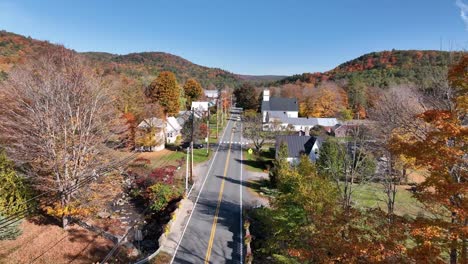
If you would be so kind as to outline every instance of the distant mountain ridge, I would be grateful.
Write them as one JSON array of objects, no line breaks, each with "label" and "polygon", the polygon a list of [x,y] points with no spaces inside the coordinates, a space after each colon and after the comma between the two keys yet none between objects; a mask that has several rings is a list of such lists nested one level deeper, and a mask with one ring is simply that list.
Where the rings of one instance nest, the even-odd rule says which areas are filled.
[{"label": "distant mountain ridge", "polygon": [[181,57],[163,52],[149,52],[133,53],[122,55],[99,52],[85,52],[80,54],[82,54],[96,64],[100,64],[103,69],[108,72],[122,74],[135,78],[155,78],[160,71],[172,71],[177,77],[179,82],[183,83],[189,78],[195,78],[201,83],[203,87],[212,89],[217,87],[234,86],[238,85],[243,80],[235,74],[229,72],[218,68],[211,68],[195,64]]},{"label": "distant mountain ridge", "polygon": [[424,88],[429,88],[435,84],[430,81],[435,76],[446,73],[450,65],[458,61],[463,53],[462,51],[453,52],[429,50],[394,50],[390,51],[385,51],[368,53],[357,58],[341,64],[332,70],[322,73],[306,73],[290,76],[275,83],[280,84],[302,82],[316,84],[325,81],[338,81],[353,78],[361,78],[367,85],[378,87],[387,87],[393,84],[413,83]]},{"label": "distant mountain ridge", "polygon": [[[212,89],[237,86],[243,82],[248,81],[276,81],[286,76],[256,76],[238,75],[218,68],[214,68],[198,65],[178,56],[163,52],[145,52],[120,55],[103,52],[82,52],[81,54],[91,62],[95,66],[99,68],[106,74],[114,74],[142,80],[145,84],[155,78],[160,71],[172,71],[177,77],[178,81],[182,84],[189,78],[194,78],[198,80],[204,88]],[[37,40],[17,34],[2,30],[0,33],[0,80],[6,78],[8,70],[13,66],[24,61],[27,55],[36,55],[52,45],[50,42]]]},{"label": "distant mountain ridge", "polygon": [[241,79],[249,81],[257,81],[261,82],[270,81],[278,81],[288,77],[289,76],[283,75],[238,75]]},{"label": "distant mountain ridge", "polygon": [[[344,63],[329,71],[321,73],[306,73],[289,76],[263,75],[257,76],[236,74],[218,68],[214,68],[198,65],[178,56],[163,52],[145,52],[120,55],[103,52],[86,52],[80,53],[91,62],[93,66],[99,68],[104,74],[122,76],[141,81],[142,83],[147,84],[156,77],[159,72],[167,70],[175,73],[180,84],[184,83],[189,78],[195,78],[207,89],[212,89],[237,86],[244,82],[252,82],[258,86],[265,85],[279,85],[299,82],[316,84],[328,80],[337,81],[346,80],[350,78],[360,78],[370,86],[385,87],[395,84],[408,83],[415,83],[424,87],[429,87],[434,84],[430,82],[434,75],[445,74],[450,64],[458,60],[463,52],[453,52],[426,50],[394,50],[369,53]],[[8,71],[15,65],[23,62],[27,55],[38,55],[53,44],[2,30],[0,34],[0,80],[7,78]]]}]

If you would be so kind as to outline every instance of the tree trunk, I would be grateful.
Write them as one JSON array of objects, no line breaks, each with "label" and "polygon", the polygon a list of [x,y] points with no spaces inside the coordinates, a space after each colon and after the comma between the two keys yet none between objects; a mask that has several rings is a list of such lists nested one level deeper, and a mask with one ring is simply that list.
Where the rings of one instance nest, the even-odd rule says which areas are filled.
[{"label": "tree trunk", "polygon": [[[467,239],[465,235],[462,235],[462,247],[461,256],[461,260],[463,264],[467,263]],[[468,224],[468,219],[465,219],[464,224],[466,228]]]},{"label": "tree trunk", "polygon": [[[70,201],[71,195],[66,193],[63,193],[62,195],[61,204],[62,210],[66,211],[65,210],[65,209],[68,205]],[[62,227],[63,229],[67,229],[69,222],[69,218],[68,213],[66,213],[64,212],[62,216]]]},{"label": "tree trunk", "polygon": [[68,215],[63,215],[62,218],[62,225],[63,229],[66,229],[64,230],[68,229],[69,219]]},{"label": "tree trunk", "polygon": [[[450,264],[456,264],[457,262],[457,253],[458,237],[457,239],[456,237],[452,239],[450,247]],[[452,212],[452,223],[453,225],[456,221],[456,213],[454,212]],[[449,232],[453,232],[452,230]]]}]

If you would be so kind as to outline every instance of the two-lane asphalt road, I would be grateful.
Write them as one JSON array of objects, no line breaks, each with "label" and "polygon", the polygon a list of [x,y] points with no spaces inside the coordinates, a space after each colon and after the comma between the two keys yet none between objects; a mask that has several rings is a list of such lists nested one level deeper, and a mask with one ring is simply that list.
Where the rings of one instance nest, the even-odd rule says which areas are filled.
[{"label": "two-lane asphalt road", "polygon": [[173,263],[243,263],[242,228],[242,196],[243,190],[242,179],[241,126],[241,122],[237,121],[238,114],[233,114],[228,122],[224,133],[211,161],[207,175],[203,175],[201,187],[193,191],[189,197],[195,204],[173,259]]}]

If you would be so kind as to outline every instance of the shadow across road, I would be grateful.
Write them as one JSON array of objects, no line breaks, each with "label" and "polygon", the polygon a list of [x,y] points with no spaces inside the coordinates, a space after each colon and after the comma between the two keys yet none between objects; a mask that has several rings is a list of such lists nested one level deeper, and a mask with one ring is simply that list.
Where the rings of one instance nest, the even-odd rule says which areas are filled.
[{"label": "shadow across road", "polygon": [[[223,199],[220,204],[216,229],[216,233],[211,252],[210,263],[240,263],[240,256],[241,244],[239,219],[240,213],[240,209],[239,204],[228,201]],[[174,263],[203,263],[205,259],[205,255],[208,245],[209,240],[204,238],[210,233],[213,215],[215,214],[218,202],[216,200],[200,199],[197,206],[197,220],[204,221],[209,219],[210,226],[204,226],[204,230],[198,229],[192,229],[187,233],[192,239],[185,240],[179,247],[178,253],[174,260]]]}]

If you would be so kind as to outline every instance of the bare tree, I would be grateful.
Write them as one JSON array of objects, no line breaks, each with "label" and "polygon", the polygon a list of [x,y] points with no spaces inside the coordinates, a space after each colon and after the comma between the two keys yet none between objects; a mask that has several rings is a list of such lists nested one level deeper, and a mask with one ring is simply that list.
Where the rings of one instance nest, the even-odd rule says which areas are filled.
[{"label": "bare tree", "polygon": [[416,90],[406,86],[392,88],[382,94],[378,102],[370,112],[371,118],[376,121],[376,125],[372,126],[375,138],[374,151],[379,156],[380,164],[378,172],[386,194],[387,211],[390,222],[392,220],[394,213],[397,188],[407,177],[407,165],[402,165],[400,171],[397,166],[400,157],[392,153],[390,145],[394,136],[407,136],[422,137],[425,133],[424,124],[415,117],[425,110],[422,100],[422,94]]},{"label": "bare tree", "polygon": [[[15,161],[26,168],[30,168],[27,172],[35,183],[35,187],[41,191],[49,191],[60,196],[60,209],[68,208],[72,197],[76,191],[73,187],[81,180],[93,174],[102,164],[97,146],[103,142],[108,133],[107,126],[114,114],[111,110],[111,100],[106,88],[107,84],[100,79],[92,70],[86,67],[79,55],[62,47],[57,47],[45,51],[43,55],[27,64],[19,66],[11,72],[8,79],[0,87],[0,96],[2,100],[0,107],[0,136],[8,152]],[[68,214],[62,213],[62,220],[63,228],[68,225]]]},{"label": "bare tree", "polygon": [[368,147],[370,139],[366,129],[361,126],[354,126],[349,129],[349,137],[344,143],[334,138],[328,138],[322,145],[317,163],[317,166],[321,174],[328,177],[335,182],[340,194],[343,208],[347,212],[351,208],[352,202],[352,197],[356,186],[364,184],[372,180],[375,174],[375,165],[374,158],[369,151]]},{"label": "bare tree", "polygon": [[271,133],[265,130],[263,126],[263,120],[261,114],[252,114],[250,115],[244,115],[243,126],[243,136],[247,139],[251,140],[255,147],[256,153],[260,152],[262,148],[264,143],[268,140]]}]

